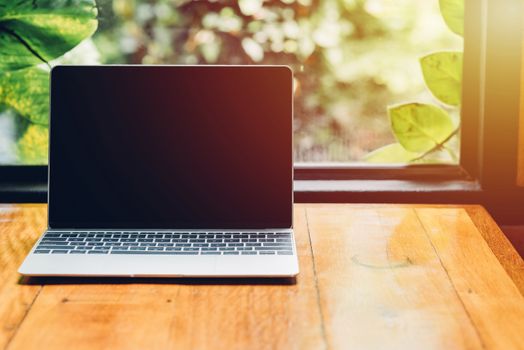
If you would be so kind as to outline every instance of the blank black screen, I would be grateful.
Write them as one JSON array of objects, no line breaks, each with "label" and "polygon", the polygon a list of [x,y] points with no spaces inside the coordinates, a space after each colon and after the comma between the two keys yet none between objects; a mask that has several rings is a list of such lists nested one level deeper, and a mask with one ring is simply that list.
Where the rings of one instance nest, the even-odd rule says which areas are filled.
[{"label": "blank black screen", "polygon": [[55,228],[259,228],[291,227],[292,207],[292,73],[287,67],[179,66],[59,66],[52,69],[51,82],[49,225]]}]

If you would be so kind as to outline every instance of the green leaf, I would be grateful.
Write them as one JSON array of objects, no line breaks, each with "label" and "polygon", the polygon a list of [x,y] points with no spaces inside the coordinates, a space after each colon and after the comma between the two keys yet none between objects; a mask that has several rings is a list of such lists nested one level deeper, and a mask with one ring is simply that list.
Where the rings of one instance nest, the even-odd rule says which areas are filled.
[{"label": "green leaf", "polygon": [[58,57],[70,50],[87,37],[94,33],[97,27],[97,10],[94,0],[0,0],[0,60],[0,71],[18,69],[49,61]]},{"label": "green leaf", "polygon": [[22,136],[18,141],[17,148],[20,163],[27,164],[47,164],[48,156],[48,127],[34,124],[30,124]]},{"label": "green leaf", "polygon": [[17,111],[20,115],[33,123],[47,125],[49,112],[49,71],[38,67],[32,67],[4,73],[0,75],[0,104],[3,104]]},{"label": "green leaf", "polygon": [[434,105],[415,103],[411,103],[389,108],[388,113],[389,113],[392,129],[394,134],[399,143],[407,150],[413,152],[425,153],[437,147],[449,138],[454,131],[454,126],[450,115],[442,109]]},{"label": "green leaf", "polygon": [[423,74],[426,84],[435,97],[445,104],[455,106],[459,106],[461,102],[461,86],[462,80],[463,54],[460,52],[437,52],[421,58],[420,62]]},{"label": "green leaf", "polygon": [[407,150],[399,143],[395,143],[380,148],[372,152],[365,156],[364,160],[371,163],[407,163],[413,161],[421,155],[419,153],[411,152]]},{"label": "green leaf", "polygon": [[464,30],[464,0],[439,0],[441,13],[446,23],[451,30],[458,35],[463,36]]}]

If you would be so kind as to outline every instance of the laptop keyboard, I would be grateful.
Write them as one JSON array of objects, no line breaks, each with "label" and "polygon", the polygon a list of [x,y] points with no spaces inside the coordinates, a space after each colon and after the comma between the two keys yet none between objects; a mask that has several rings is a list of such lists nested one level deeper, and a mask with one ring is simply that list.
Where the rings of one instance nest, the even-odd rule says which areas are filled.
[{"label": "laptop keyboard", "polygon": [[81,232],[47,231],[33,253],[37,254],[123,254],[168,255],[293,255],[292,236],[290,232],[186,232],[108,232]]}]

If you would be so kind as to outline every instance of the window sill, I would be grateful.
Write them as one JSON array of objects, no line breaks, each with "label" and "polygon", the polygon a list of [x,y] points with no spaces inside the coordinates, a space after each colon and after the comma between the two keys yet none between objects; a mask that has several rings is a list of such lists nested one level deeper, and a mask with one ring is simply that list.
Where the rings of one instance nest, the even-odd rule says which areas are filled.
[{"label": "window sill", "polygon": [[[524,224],[524,190],[486,191],[482,190],[478,182],[461,179],[457,180],[438,181],[412,180],[370,180],[357,179],[353,180],[294,180],[294,198],[296,203],[416,203],[439,204],[480,204],[485,206],[495,218],[499,224]],[[47,183],[41,182],[5,182],[0,185],[0,203],[45,203],[47,199]]]},{"label": "window sill", "polygon": [[5,203],[26,203],[30,202],[39,203],[43,203],[47,202],[47,183],[43,182],[8,182],[0,184],[0,202]]},{"label": "window sill", "polygon": [[295,193],[331,193],[335,192],[368,193],[378,192],[393,193],[424,193],[447,192],[469,192],[480,191],[480,186],[477,182],[473,181],[454,180],[448,181],[423,181],[401,180],[294,180],[294,189]]}]

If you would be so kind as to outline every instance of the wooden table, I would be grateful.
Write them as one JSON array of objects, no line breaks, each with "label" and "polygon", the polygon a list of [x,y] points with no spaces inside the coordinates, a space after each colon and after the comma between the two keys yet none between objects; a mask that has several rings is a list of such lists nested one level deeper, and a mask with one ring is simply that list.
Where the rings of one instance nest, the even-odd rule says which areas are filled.
[{"label": "wooden table", "polygon": [[295,207],[295,223],[301,273],[296,280],[234,280],[70,279],[25,279],[16,273],[18,266],[46,225],[46,207],[42,205],[0,205],[0,348],[17,349],[81,349],[85,348],[130,349],[393,349],[524,349],[524,263],[484,209],[477,206],[361,205],[306,204]]}]

